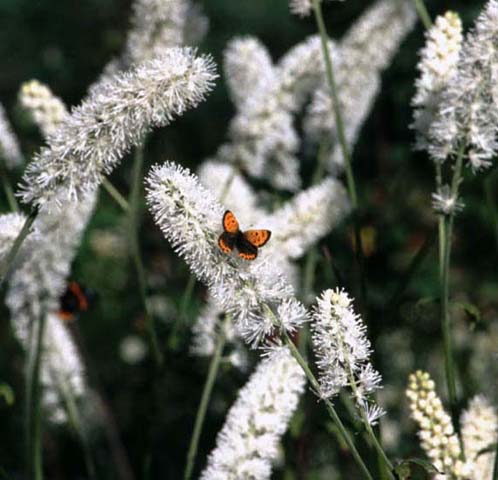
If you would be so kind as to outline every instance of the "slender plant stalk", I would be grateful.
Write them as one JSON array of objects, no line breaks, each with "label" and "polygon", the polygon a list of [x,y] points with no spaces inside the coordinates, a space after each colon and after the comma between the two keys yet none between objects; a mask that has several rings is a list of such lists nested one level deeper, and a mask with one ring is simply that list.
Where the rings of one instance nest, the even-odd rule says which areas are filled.
[{"label": "slender plant stalk", "polygon": [[188,306],[190,305],[194,291],[196,283],[196,277],[190,273],[188,281],[183,293],[180,304],[178,317],[174,323],[170,334],[168,340],[168,345],[171,350],[176,350],[178,343],[178,333],[183,323],[186,319]]},{"label": "slender plant stalk", "polygon": [[28,363],[27,388],[27,415],[28,419],[27,428],[28,462],[30,478],[37,480],[43,480],[42,427],[41,402],[41,396],[40,373],[42,361],[44,331],[45,333],[46,314],[43,308],[36,326],[36,339],[32,334],[30,339],[35,340],[34,345],[31,341],[30,359]]},{"label": "slender plant stalk", "polygon": [[163,356],[160,350],[154,321],[149,309],[146,290],[147,291],[145,270],[140,250],[138,235],[139,226],[140,198],[143,164],[144,156],[143,147],[137,147],[135,151],[135,158],[133,167],[132,184],[129,203],[130,207],[129,212],[129,228],[131,253],[137,273],[140,294],[144,308],[144,312],[146,319],[146,325],[150,343],[154,358],[157,367],[161,368],[163,364]]},{"label": "slender plant stalk", "polygon": [[38,209],[34,208],[26,219],[24,224],[22,228],[14,242],[9,252],[6,256],[4,260],[0,265],[0,286],[2,285],[6,277],[9,272],[17,254],[24,241],[30,232],[31,227],[36,218],[38,214]]},{"label": "slender plant stalk", "polygon": [[[458,424],[457,399],[455,369],[451,333],[450,305],[449,298],[449,280],[452,238],[454,219],[455,215],[453,211],[451,214],[444,216],[443,242],[444,248],[441,283],[441,315],[443,338],[445,365],[445,370],[448,393],[452,415],[453,425],[456,431],[459,431]],[[463,159],[465,150],[463,145],[458,153],[453,174],[451,189],[451,194],[453,198],[457,198],[462,172]]]},{"label": "slender plant stalk", "polygon": [[407,269],[403,274],[395,290],[387,304],[387,306],[385,310],[388,314],[394,311],[399,303],[401,298],[411,281],[431,250],[435,242],[437,230],[433,229],[427,236],[424,242],[412,259]]},{"label": "slender plant stalk", "polygon": [[79,437],[82,447],[83,453],[88,475],[91,480],[97,480],[96,472],[87,436],[82,426],[81,419],[76,402],[75,398],[71,389],[63,379],[56,372],[52,370],[52,376],[56,378],[59,391],[61,392],[65,407],[69,422],[75,434]]},{"label": "slender plant stalk", "polygon": [[494,232],[497,250],[498,250],[498,208],[496,200],[496,196],[493,191],[493,177],[490,173],[484,180],[484,186],[485,196],[487,204],[490,214],[492,218]]},{"label": "slender plant stalk", "polygon": [[498,434],[496,439],[495,458],[493,471],[493,475],[492,480],[498,480]]},{"label": "slender plant stalk", "polygon": [[[369,480],[373,480],[373,478],[361,457],[353,442],[352,438],[337,414],[332,404],[328,399],[324,399],[327,410],[334,423],[337,427],[343,439],[350,450],[352,455],[360,469],[364,477]],[[316,378],[309,367],[307,363],[301,355],[298,349],[284,330],[282,334],[284,343],[288,346],[291,353],[305,373],[312,387],[316,392],[320,392],[320,386]]]},{"label": "slender plant stalk", "polygon": [[[382,461],[381,463],[385,465],[388,469],[387,473],[389,480],[396,480],[393,471],[394,467],[388,458],[383,449],[369,422],[365,412],[363,408],[357,408],[357,411],[359,411],[362,422],[373,445],[379,457]],[[346,357],[345,360],[348,370],[349,380],[353,393],[353,397],[358,398],[359,395],[356,383],[351,366]]]},{"label": "slender plant stalk", "polygon": [[19,206],[14,194],[12,186],[5,171],[2,171],[0,174],[2,179],[2,183],[9,206],[10,210],[13,212],[19,212]]},{"label": "slender plant stalk", "polygon": [[200,438],[208,407],[214,385],[221,362],[222,354],[226,340],[224,328],[221,328],[219,333],[215,351],[213,355],[210,363],[208,375],[204,386],[198,410],[196,416],[193,433],[191,439],[187,455],[186,466],[184,480],[190,480],[192,476]]},{"label": "slender plant stalk", "polygon": [[122,195],[107,178],[104,178],[102,182],[103,187],[110,196],[120,207],[125,213],[130,213],[130,206],[128,202]]},{"label": "slender plant stalk", "polygon": [[320,0],[312,0],[312,5],[321,40],[323,54],[325,65],[325,71],[332,102],[339,141],[344,161],[348,193],[353,209],[354,231],[356,250],[356,256],[360,271],[360,283],[363,308],[367,303],[367,288],[365,275],[364,254],[358,215],[358,199],[350,152],[345,133],[345,129],[339,99],[337,85],[335,79],[333,62],[330,54],[328,42],[329,40],[322,13]]},{"label": "slender plant stalk", "polygon": [[416,9],[420,19],[427,30],[431,28],[432,26],[432,21],[425,5],[424,0],[414,0],[415,6]]}]

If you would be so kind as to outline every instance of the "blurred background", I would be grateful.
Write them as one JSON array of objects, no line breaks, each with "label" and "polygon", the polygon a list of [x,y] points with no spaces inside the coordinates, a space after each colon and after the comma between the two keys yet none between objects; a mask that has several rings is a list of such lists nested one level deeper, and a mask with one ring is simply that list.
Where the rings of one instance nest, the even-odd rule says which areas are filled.
[{"label": "blurred background", "polygon": [[[98,206],[74,265],[72,277],[96,293],[92,308],[71,325],[88,370],[88,381],[101,394],[136,477],[142,478],[148,451],[150,478],[181,478],[194,419],[209,361],[189,356],[190,326],[205,298],[205,288],[197,283],[185,316],[178,315],[189,276],[185,263],[178,261],[144,207],[141,228],[141,244],[149,280],[149,291],[166,357],[166,367],[159,382],[155,381],[151,358],[148,354],[142,311],[134,270],[128,254],[125,219],[119,207],[102,190]],[[423,26],[418,22],[383,76],[383,87],[354,152],[354,167],[363,208],[360,212],[367,255],[366,267],[369,293],[367,320],[378,370],[383,374],[385,387],[380,401],[389,411],[383,426],[383,438],[393,457],[420,455],[414,425],[406,419],[406,402],[402,399],[408,373],[417,368],[428,368],[438,381],[440,394],[445,397],[439,339],[437,263],[434,232],[436,221],[429,204],[434,181],[432,165],[423,153],[412,153],[411,107],[418,54],[424,39]],[[35,78],[47,85],[69,105],[77,105],[110,59],[120,53],[127,31],[131,2],[126,0],[0,0],[0,102],[5,106],[27,160],[42,145],[42,137],[16,104],[20,83]],[[498,340],[497,212],[498,174],[495,168],[474,177],[468,171],[462,192],[466,206],[456,223],[452,278],[460,379],[465,398],[484,391],[496,401],[497,365],[490,352]],[[236,35],[255,35],[267,46],[275,60],[316,30],[313,18],[301,19],[290,15],[287,0],[207,0],[199,2],[210,21],[209,31],[198,50],[212,54],[220,66],[225,43]],[[356,470],[347,453],[332,439],[333,429],[316,398],[308,392],[285,440],[286,453],[272,478],[293,479],[355,478]],[[214,92],[197,108],[164,129],[153,131],[146,148],[146,167],[170,159],[194,169],[223,142],[234,110],[221,77]],[[0,478],[23,479],[24,452],[23,423],[24,354],[10,332],[9,315],[2,302],[0,309],[0,392],[15,394],[0,396]],[[65,428],[45,426],[46,477],[54,480],[86,478],[79,441]],[[217,380],[200,446],[196,472],[202,467],[238,389],[244,384],[252,367],[242,371],[225,366]],[[319,268],[314,292],[334,286],[340,277],[346,286],[353,283],[354,255],[350,223],[346,222],[321,241],[317,250],[321,264],[325,266],[324,250],[332,256],[337,275],[327,275],[327,268]],[[339,38],[371,2],[349,0],[324,4],[327,28],[332,38]],[[467,30],[483,5],[483,1],[428,1],[431,17],[450,9],[459,12]],[[105,436],[96,428],[91,434],[99,470],[106,479],[117,478]],[[129,193],[131,162],[125,160],[110,179],[125,196]],[[421,251],[414,276],[406,283],[406,274],[416,254]],[[0,212],[8,212],[8,203],[0,192]],[[309,178],[311,166],[303,161],[303,178]],[[11,181],[16,182],[22,172],[15,173]],[[413,478],[424,478],[420,471]]]}]

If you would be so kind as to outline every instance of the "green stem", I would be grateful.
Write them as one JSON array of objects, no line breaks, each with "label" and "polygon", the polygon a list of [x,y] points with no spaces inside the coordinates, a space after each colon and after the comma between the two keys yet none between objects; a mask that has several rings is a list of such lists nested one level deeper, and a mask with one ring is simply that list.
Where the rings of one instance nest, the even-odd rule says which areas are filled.
[{"label": "green stem", "polygon": [[[458,431],[458,423],[457,400],[454,360],[451,333],[451,325],[449,295],[449,281],[451,254],[452,236],[455,212],[444,217],[444,221],[443,236],[444,240],[443,245],[444,252],[443,257],[441,291],[441,315],[443,338],[446,377],[448,393],[452,415],[453,425],[456,431]],[[457,157],[451,185],[451,196],[456,199],[458,196],[458,191],[461,179],[463,160],[465,149],[461,147]]]},{"label": "green stem", "polygon": [[136,268],[140,295],[143,305],[149,339],[155,362],[157,367],[161,369],[163,362],[163,357],[159,347],[159,344],[153,318],[150,311],[147,299],[146,275],[141,255],[138,236],[140,203],[140,198],[142,175],[142,171],[144,156],[143,147],[137,147],[135,151],[135,159],[133,167],[132,182],[132,186],[129,203],[130,207],[129,212],[129,229],[131,254]]},{"label": "green stem", "polygon": [[89,477],[92,480],[97,480],[96,472],[87,436],[83,429],[75,398],[70,387],[66,383],[56,372],[52,370],[52,376],[56,379],[59,390],[61,392],[69,422],[74,432],[80,439],[83,451],[84,459]]},{"label": "green stem", "polygon": [[[120,207],[125,213],[130,213],[130,206],[128,202],[121,194],[112,184],[107,178],[104,178],[102,182],[102,186],[111,197]],[[140,147],[137,148],[140,149]]]},{"label": "green stem", "polygon": [[[352,438],[337,414],[332,404],[328,399],[323,399],[330,416],[337,427],[343,438],[343,439],[348,446],[352,454],[364,477],[369,480],[373,480],[373,478],[361,457],[353,442]],[[309,367],[307,363],[301,355],[299,351],[285,331],[282,334],[284,343],[287,345],[291,353],[305,373],[312,387],[316,392],[320,392],[320,386],[316,378]]]},{"label": "green stem", "polygon": [[27,414],[29,418],[27,432],[28,436],[27,441],[29,457],[28,461],[30,476],[36,480],[43,480],[42,430],[41,397],[40,373],[42,360],[43,348],[43,341],[45,329],[46,318],[46,314],[43,308],[37,324],[36,341],[30,348],[31,350],[30,355],[32,357],[28,364],[30,370],[27,377],[28,387],[27,397],[28,405],[27,403],[28,410]]},{"label": "green stem", "polygon": [[30,232],[31,227],[36,218],[38,214],[38,209],[34,208],[26,219],[24,224],[21,230],[15,240],[10,250],[6,256],[4,260],[0,265],[0,286],[2,285],[6,277],[9,272],[17,254],[22,244]]},{"label": "green stem", "polygon": [[498,480],[498,434],[496,438],[496,439],[495,458],[493,471],[493,475],[492,480]]},{"label": "green stem", "polygon": [[178,344],[178,333],[181,327],[187,316],[187,309],[191,302],[195,287],[196,283],[196,277],[192,274],[190,274],[188,281],[183,293],[180,305],[179,312],[179,316],[173,324],[172,330],[169,336],[168,341],[168,345],[170,349],[175,350]]},{"label": "green stem", "polygon": [[496,201],[496,197],[493,193],[493,175],[488,175],[484,180],[484,186],[485,196],[487,204],[492,220],[493,224],[493,228],[495,236],[496,246],[498,250],[498,209]]},{"label": "green stem", "polygon": [[1,172],[2,183],[9,206],[9,207],[12,212],[18,212],[20,211],[18,203],[15,197],[13,189],[11,183],[10,184],[6,171]]},{"label": "green stem", "polygon": [[412,259],[408,268],[403,275],[396,289],[388,302],[385,310],[389,313],[394,311],[399,303],[400,299],[410,283],[413,277],[431,250],[436,238],[436,231],[434,228],[428,235],[422,245]]},{"label": "green stem", "polygon": [[210,398],[221,362],[222,354],[226,339],[224,329],[223,327],[219,333],[215,351],[211,360],[208,375],[203,390],[195,421],[194,428],[187,455],[186,468],[184,476],[184,480],[190,480],[192,476],[193,471],[198,448],[199,441],[205,419]]},{"label": "green stem", "polygon": [[338,137],[343,157],[348,191],[353,210],[354,230],[356,249],[356,257],[360,271],[360,283],[363,307],[365,308],[367,303],[367,291],[364,260],[364,252],[360,230],[359,219],[357,210],[359,206],[355,180],[353,171],[350,151],[346,137],[344,123],[341,110],[337,86],[335,79],[333,62],[330,53],[328,44],[329,40],[322,13],[320,0],[312,0],[312,4],[314,13],[320,36],[325,66],[325,71],[331,97],[334,113]]},{"label": "green stem", "polygon": [[423,0],[414,0],[415,6],[416,9],[420,19],[427,30],[431,28],[432,26],[432,21]]}]

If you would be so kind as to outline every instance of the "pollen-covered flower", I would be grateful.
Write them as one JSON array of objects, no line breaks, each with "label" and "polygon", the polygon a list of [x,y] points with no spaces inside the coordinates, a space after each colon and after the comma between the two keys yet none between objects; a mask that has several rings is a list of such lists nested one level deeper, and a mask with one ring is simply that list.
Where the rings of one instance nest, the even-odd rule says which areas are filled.
[{"label": "pollen-covered flower", "polygon": [[420,75],[416,82],[416,93],[412,103],[415,108],[414,115],[414,122],[412,126],[417,132],[417,148],[427,150],[429,143],[429,131],[441,105],[442,95],[446,87],[453,81],[457,71],[457,65],[463,40],[462,31],[462,24],[459,15],[449,11],[443,16],[438,16],[433,26],[426,33],[426,43],[421,52],[418,67]]},{"label": "pollen-covered flower", "polygon": [[3,164],[7,169],[12,169],[22,165],[23,159],[18,140],[14,133],[8,120],[6,114],[4,107],[0,103],[0,165]]},{"label": "pollen-covered flower", "polygon": [[64,104],[60,98],[56,97],[50,89],[36,80],[32,80],[22,84],[19,94],[19,101],[22,107],[28,111],[34,122],[40,129],[43,135],[46,137],[54,133],[60,125],[68,116],[68,112]]},{"label": "pollen-covered flower", "polygon": [[[412,29],[415,23],[416,15],[411,2],[403,1],[380,0],[367,10],[351,28],[339,44],[337,54],[339,61],[335,62],[336,80],[346,139],[350,146],[354,146],[361,128],[371,109],[376,96],[380,88],[381,73],[391,62],[401,42]],[[330,155],[329,167],[332,172],[343,168],[343,157],[339,142],[333,106],[328,85],[324,80],[320,88],[316,90],[304,121],[305,132],[310,140],[318,143],[323,137],[332,139],[332,149]]]},{"label": "pollen-covered flower", "polygon": [[453,215],[459,212],[464,208],[464,204],[460,201],[458,197],[452,194],[450,186],[446,185],[442,185],[437,192],[432,194],[432,205],[435,212],[442,215]]},{"label": "pollen-covered flower", "polygon": [[462,439],[467,460],[474,462],[474,469],[472,478],[475,480],[492,480],[493,471],[495,460],[495,446],[498,436],[498,416],[495,408],[492,407],[488,399],[483,396],[478,395],[473,398],[470,403],[468,409],[464,411],[460,419]]},{"label": "pollen-covered flower", "polygon": [[0,264],[1,264],[5,256],[10,250],[14,242],[21,230],[25,222],[26,218],[23,214],[16,213],[0,214]]},{"label": "pollen-covered flower", "polygon": [[279,441],[287,429],[292,415],[297,407],[300,395],[304,392],[305,380],[304,373],[286,348],[280,347],[260,363],[246,385],[240,390],[237,400],[230,410],[225,423],[217,438],[216,449],[209,455],[207,467],[200,476],[201,480],[237,480],[242,478],[263,480],[270,478],[272,466],[278,455]]},{"label": "pollen-covered flower", "polygon": [[442,162],[458,152],[461,148],[465,148],[470,165],[474,171],[489,167],[498,150],[497,134],[498,112],[498,1],[490,0],[476,21],[474,28],[466,37],[462,47],[456,74],[443,93],[439,114],[431,130],[431,139],[429,151],[435,160]]},{"label": "pollen-covered flower", "polygon": [[293,289],[283,278],[263,246],[256,261],[249,262],[222,252],[218,245],[218,238],[222,231],[222,220],[225,209],[219,202],[215,194],[201,185],[196,177],[187,170],[172,163],[167,163],[153,168],[147,179],[147,202],[156,222],[179,255],[184,258],[198,279],[208,285],[212,294],[222,310],[231,315],[240,334],[249,342],[256,345],[279,329],[281,324],[291,331],[307,320],[306,318],[293,318],[292,326],[284,319],[278,319],[277,309],[284,302],[293,298]]},{"label": "pollen-covered flower", "polygon": [[416,421],[419,427],[419,436],[422,448],[438,471],[446,476],[440,478],[442,479],[448,478],[464,480],[471,478],[472,468],[471,462],[464,463],[461,459],[461,450],[457,436],[454,431],[450,417],[444,408],[440,399],[435,392],[435,383],[426,372],[418,371],[409,376],[409,384],[406,393],[409,400],[412,418]]},{"label": "pollen-covered flower", "polygon": [[28,167],[24,177],[22,197],[26,203],[30,202],[42,206],[54,199],[51,205],[69,200],[80,200],[86,193],[96,189],[105,175],[109,174],[127,151],[140,143],[151,128],[167,125],[178,115],[197,105],[211,89],[216,76],[212,59],[204,56],[196,57],[193,50],[186,48],[172,48],[165,51],[161,58],[145,62],[130,72],[118,75],[94,88],[82,105],[74,109],[62,126],[49,138],[49,147],[43,148]]},{"label": "pollen-covered flower", "polygon": [[336,396],[342,388],[349,388],[357,405],[364,413],[369,423],[374,425],[383,414],[383,410],[375,405],[370,395],[381,387],[381,376],[370,363],[371,345],[366,335],[366,328],[359,316],[354,313],[351,299],[345,291],[337,289],[335,291],[330,289],[323,292],[318,299],[318,304],[313,314],[313,320],[311,324],[313,344],[319,370],[320,396],[324,398],[330,398]]}]

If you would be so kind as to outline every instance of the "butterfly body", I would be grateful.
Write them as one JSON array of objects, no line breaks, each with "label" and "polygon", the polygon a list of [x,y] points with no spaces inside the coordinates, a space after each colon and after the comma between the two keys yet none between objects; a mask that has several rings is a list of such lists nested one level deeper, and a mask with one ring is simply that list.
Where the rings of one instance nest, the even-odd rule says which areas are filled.
[{"label": "butterfly body", "polygon": [[218,240],[218,244],[221,250],[225,253],[231,253],[236,247],[239,257],[245,260],[254,260],[258,254],[258,248],[263,246],[267,243],[271,236],[270,230],[249,230],[242,232],[239,227],[239,223],[231,211],[227,210],[224,214],[222,223],[224,230]]}]

